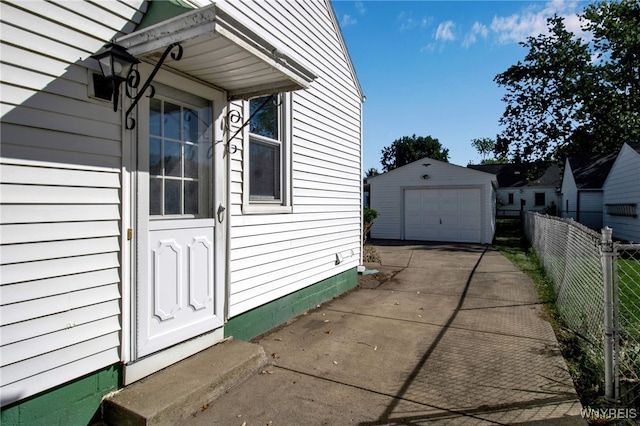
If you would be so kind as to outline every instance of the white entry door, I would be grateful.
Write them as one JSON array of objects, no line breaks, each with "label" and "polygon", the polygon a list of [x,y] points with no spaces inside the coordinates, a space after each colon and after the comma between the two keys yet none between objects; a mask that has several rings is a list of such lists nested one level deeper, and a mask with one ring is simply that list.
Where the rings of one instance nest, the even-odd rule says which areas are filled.
[{"label": "white entry door", "polygon": [[[223,163],[215,143],[220,122],[221,109],[225,101],[223,93],[207,88],[188,92],[160,84],[155,84],[155,96],[141,104],[149,114],[140,120],[138,146],[138,241],[135,357],[140,358],[223,326],[224,292],[222,275],[219,267],[222,241],[221,226],[222,216],[217,217],[216,211],[222,196]],[[203,98],[193,92],[208,95]]]}]

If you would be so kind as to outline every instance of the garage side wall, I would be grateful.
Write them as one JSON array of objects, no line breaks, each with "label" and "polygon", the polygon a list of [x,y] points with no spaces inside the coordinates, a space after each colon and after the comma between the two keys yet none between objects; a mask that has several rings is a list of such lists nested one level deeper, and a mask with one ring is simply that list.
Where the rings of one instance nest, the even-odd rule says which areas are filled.
[{"label": "garage side wall", "polygon": [[406,190],[415,189],[479,189],[480,195],[476,210],[481,219],[480,223],[481,229],[479,235],[482,243],[491,243],[495,227],[495,197],[491,183],[496,177],[490,174],[426,158],[369,179],[371,199],[371,208],[377,211],[378,216],[373,225],[371,232],[371,238],[390,239],[406,239],[405,228],[404,194]]}]

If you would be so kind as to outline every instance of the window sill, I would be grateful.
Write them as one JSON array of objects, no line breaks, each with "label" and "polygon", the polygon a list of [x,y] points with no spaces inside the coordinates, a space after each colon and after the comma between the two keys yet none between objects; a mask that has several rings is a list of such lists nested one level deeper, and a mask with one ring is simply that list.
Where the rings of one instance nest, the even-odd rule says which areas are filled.
[{"label": "window sill", "polygon": [[293,213],[293,207],[291,206],[276,205],[262,204],[244,204],[242,207],[242,214],[278,214]]}]

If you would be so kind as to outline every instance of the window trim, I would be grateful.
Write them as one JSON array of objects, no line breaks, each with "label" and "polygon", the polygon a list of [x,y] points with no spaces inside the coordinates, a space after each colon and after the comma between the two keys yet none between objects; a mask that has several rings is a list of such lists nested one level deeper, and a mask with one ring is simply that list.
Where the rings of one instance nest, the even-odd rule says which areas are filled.
[{"label": "window trim", "polygon": [[[293,211],[291,182],[292,168],[291,142],[292,136],[292,94],[288,92],[277,95],[280,101],[279,110],[280,154],[281,161],[280,174],[281,187],[280,192],[280,200],[250,200],[250,144],[252,139],[261,142],[273,143],[273,139],[251,134],[247,125],[243,131],[243,161],[242,214],[249,214],[291,213]],[[244,101],[242,107],[243,117],[248,118],[250,114],[249,101]]]}]

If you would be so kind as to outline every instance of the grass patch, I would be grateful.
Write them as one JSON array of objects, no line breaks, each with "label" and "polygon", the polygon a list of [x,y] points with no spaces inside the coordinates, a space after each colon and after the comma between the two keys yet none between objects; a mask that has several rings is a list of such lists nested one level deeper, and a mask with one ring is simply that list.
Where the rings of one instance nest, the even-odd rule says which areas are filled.
[{"label": "grass patch", "polygon": [[551,325],[556,335],[563,356],[566,362],[583,406],[596,407],[601,405],[602,396],[600,368],[592,362],[582,348],[578,337],[569,330],[559,314],[555,303],[556,298],[552,281],[548,278],[535,253],[529,244],[522,230],[520,219],[498,219],[496,233],[493,246],[496,249],[530,277],[536,287],[540,300],[544,305],[544,315]]}]

